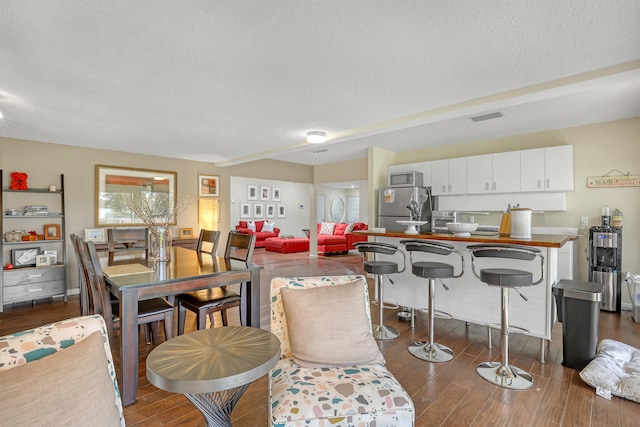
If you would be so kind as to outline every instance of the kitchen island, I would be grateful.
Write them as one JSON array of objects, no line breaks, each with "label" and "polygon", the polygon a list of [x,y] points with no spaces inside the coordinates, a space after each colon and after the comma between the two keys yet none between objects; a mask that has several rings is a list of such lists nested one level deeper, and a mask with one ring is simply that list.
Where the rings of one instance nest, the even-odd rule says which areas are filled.
[{"label": "kitchen island", "polygon": [[[395,283],[385,282],[384,302],[418,310],[427,308],[428,302],[428,281],[412,275],[409,256],[400,241],[407,239],[419,239],[445,241],[452,245],[464,255],[464,273],[461,278],[445,280],[448,290],[436,283],[436,310],[446,312],[456,319],[482,325],[494,325],[497,329],[500,323],[501,309],[501,297],[500,288],[486,285],[474,276],[471,270],[471,256],[466,246],[474,244],[511,244],[539,248],[544,256],[544,280],[538,285],[521,289],[520,292],[526,296],[527,302],[512,291],[510,301],[510,324],[528,330],[530,335],[541,338],[541,361],[544,362],[546,340],[550,340],[552,328],[556,317],[555,302],[551,287],[558,281],[558,254],[560,249],[576,238],[570,235],[533,234],[531,239],[514,239],[508,236],[477,234],[466,237],[461,237],[450,234],[429,233],[416,235],[411,235],[400,232],[377,232],[369,230],[353,232],[355,234],[367,235],[373,241],[395,244],[406,254],[407,267],[404,272],[392,276]],[[510,267],[530,271],[534,274],[534,282],[540,276],[540,264],[536,262],[528,262],[516,260],[494,260],[482,259],[477,271],[481,268],[503,266],[505,261],[509,263]],[[461,269],[459,258],[449,258],[436,255],[420,253],[414,255],[414,260],[431,260],[453,264],[456,273]],[[401,258],[396,255],[395,260],[401,263]]]}]

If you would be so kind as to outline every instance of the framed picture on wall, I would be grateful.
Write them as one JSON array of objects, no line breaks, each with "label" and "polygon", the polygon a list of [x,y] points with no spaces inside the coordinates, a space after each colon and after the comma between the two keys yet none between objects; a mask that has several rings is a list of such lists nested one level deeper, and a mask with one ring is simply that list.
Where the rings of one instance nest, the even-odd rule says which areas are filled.
[{"label": "framed picture on wall", "polygon": [[247,188],[247,200],[258,200],[258,187],[254,185],[248,185]]},{"label": "framed picture on wall", "polygon": [[240,206],[240,218],[251,218],[251,205],[248,203],[241,203]]},{"label": "framed picture on wall", "polygon": [[272,196],[271,200],[275,202],[279,202],[282,201],[281,196],[281,188],[277,187],[273,187],[272,190]]},{"label": "framed picture on wall", "polygon": [[260,188],[260,200],[263,201],[269,201],[270,199],[270,187],[262,186]]},{"label": "framed picture on wall", "polygon": [[253,215],[254,218],[263,218],[264,216],[264,204],[260,203],[254,203],[253,208],[254,208]]},{"label": "framed picture on wall", "polygon": [[266,209],[265,216],[267,218],[275,218],[276,216],[276,206],[273,204],[266,204],[265,209]]},{"label": "framed picture on wall", "polygon": [[203,175],[198,175],[198,179],[199,197],[215,197],[219,196],[219,176]]},{"label": "framed picture on wall", "polygon": [[94,228],[90,229],[84,229],[84,240],[88,242],[90,241],[96,243],[102,243],[106,242],[106,229],[102,228]]},{"label": "framed picture on wall", "polygon": [[286,218],[286,205],[284,204],[278,204],[277,207],[277,217],[280,218]]}]

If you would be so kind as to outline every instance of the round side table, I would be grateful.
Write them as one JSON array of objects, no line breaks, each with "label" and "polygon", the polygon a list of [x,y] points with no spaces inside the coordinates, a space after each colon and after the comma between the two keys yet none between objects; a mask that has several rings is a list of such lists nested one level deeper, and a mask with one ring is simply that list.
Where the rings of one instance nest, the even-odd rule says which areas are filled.
[{"label": "round side table", "polygon": [[270,332],[258,328],[248,327],[228,326],[197,331],[176,337],[161,344],[149,353],[146,363],[146,375],[150,382],[157,387],[171,392],[182,393],[201,411],[206,420],[208,426],[231,426],[230,418],[232,410],[250,383],[263,376],[276,364],[280,357],[280,341]]}]

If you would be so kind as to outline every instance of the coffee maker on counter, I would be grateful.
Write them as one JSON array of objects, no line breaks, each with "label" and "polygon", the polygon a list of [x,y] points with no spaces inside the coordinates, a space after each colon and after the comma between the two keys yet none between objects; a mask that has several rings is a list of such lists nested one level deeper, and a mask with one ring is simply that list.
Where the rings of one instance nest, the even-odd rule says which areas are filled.
[{"label": "coffee maker on counter", "polygon": [[602,212],[601,221],[601,225],[589,228],[589,243],[588,250],[589,268],[588,281],[595,282],[603,284],[603,288],[601,304],[601,310],[621,313],[621,284],[622,274],[621,270],[622,250],[622,228],[611,226],[611,218],[608,207],[604,207]]}]

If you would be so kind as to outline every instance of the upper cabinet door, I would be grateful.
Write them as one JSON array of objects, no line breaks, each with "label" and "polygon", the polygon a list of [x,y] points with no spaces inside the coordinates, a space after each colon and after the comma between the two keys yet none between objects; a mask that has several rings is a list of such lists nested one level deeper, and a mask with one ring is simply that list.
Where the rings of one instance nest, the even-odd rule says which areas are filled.
[{"label": "upper cabinet door", "polygon": [[492,155],[492,161],[493,181],[491,185],[492,192],[496,193],[515,192],[521,192],[521,186],[520,178],[521,174],[521,154],[518,150],[513,152],[497,153]]},{"label": "upper cabinet door", "polygon": [[431,167],[432,177],[431,175],[432,193],[434,195],[444,195],[448,194],[449,177],[449,161],[446,159],[442,160],[431,161]]},{"label": "upper cabinet door", "polygon": [[482,155],[467,157],[467,194],[474,194],[491,193],[493,190],[493,155],[489,154],[487,155]]},{"label": "upper cabinet door", "polygon": [[545,181],[544,185],[546,191],[573,191],[574,187],[574,165],[573,146],[569,145],[545,148]]},{"label": "upper cabinet door", "polygon": [[545,148],[538,149],[524,150],[520,151],[521,181],[521,191],[525,192],[544,191],[545,177]]},{"label": "upper cabinet door", "polygon": [[454,195],[466,194],[467,190],[467,160],[466,156],[461,158],[449,159],[448,166],[448,175],[449,179],[448,188],[448,194]]}]

